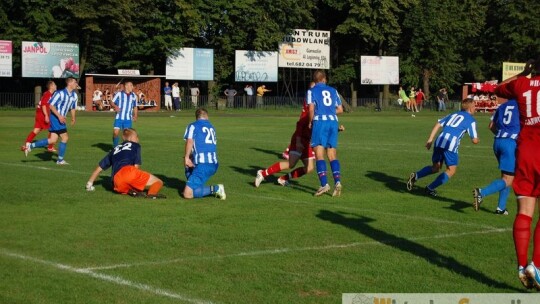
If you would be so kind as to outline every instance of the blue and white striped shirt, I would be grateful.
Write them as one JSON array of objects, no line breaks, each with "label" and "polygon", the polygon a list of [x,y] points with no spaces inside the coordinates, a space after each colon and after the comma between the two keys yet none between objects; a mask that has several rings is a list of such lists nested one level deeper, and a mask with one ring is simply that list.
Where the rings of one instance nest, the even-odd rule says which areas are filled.
[{"label": "blue and white striped shirt", "polygon": [[76,92],[73,90],[70,94],[66,87],[65,89],[61,90],[57,90],[50,99],[49,104],[54,106],[59,113],[61,115],[65,117],[70,110],[75,109],[78,99]]},{"label": "blue and white striped shirt", "polygon": [[317,83],[315,86],[307,91],[307,96],[306,101],[308,105],[313,104],[315,105],[315,108],[313,120],[326,121],[338,121],[338,118],[336,114],[336,108],[342,104],[342,103],[336,89],[323,83]]},{"label": "blue and white striped shirt", "polygon": [[137,104],[137,100],[136,96],[134,92],[127,94],[124,90],[116,93],[113,99],[114,104],[121,110],[117,113],[115,118],[121,120],[132,120],[133,113],[133,109]]},{"label": "blue and white striped shirt", "polygon": [[462,138],[465,132],[467,132],[471,139],[478,138],[476,127],[476,121],[472,115],[465,111],[459,111],[448,115],[438,121],[443,128],[442,132],[440,133],[435,142],[435,147],[442,148],[451,152],[457,153],[461,138]]},{"label": "blue and white striped shirt", "polygon": [[495,138],[506,138],[517,139],[520,129],[519,114],[517,102],[516,100],[512,99],[500,105],[494,114],[491,118],[497,130],[497,135],[496,133]]},{"label": "blue and white striped shirt", "polygon": [[198,120],[188,125],[185,131],[184,140],[191,139],[194,141],[192,152],[192,160],[194,164],[218,164],[217,155],[217,143],[215,130],[212,124],[207,119],[198,119]]}]

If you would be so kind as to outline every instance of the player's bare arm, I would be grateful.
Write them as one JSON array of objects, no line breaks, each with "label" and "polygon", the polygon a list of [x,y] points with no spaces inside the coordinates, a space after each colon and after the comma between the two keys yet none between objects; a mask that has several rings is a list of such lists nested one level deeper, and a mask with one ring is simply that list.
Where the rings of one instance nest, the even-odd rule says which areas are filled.
[{"label": "player's bare arm", "polygon": [[70,110],[71,116],[71,125],[75,125],[76,119],[76,113],[75,109],[71,109],[73,110]]},{"label": "player's bare arm", "polygon": [[93,184],[95,180],[103,170],[99,165],[98,165],[93,172],[90,177],[86,184],[86,187],[85,187],[87,191],[93,191],[95,190],[95,186],[94,188]]},{"label": "player's bare arm", "polygon": [[190,158],[192,149],[194,144],[193,139],[188,138],[186,141],[185,149],[184,164],[187,167],[194,167],[194,165]]},{"label": "player's bare arm", "polygon": [[431,147],[434,139],[437,134],[439,130],[442,126],[437,122],[434,126],[428,139],[425,145],[425,147],[428,149],[426,150],[430,150]]}]

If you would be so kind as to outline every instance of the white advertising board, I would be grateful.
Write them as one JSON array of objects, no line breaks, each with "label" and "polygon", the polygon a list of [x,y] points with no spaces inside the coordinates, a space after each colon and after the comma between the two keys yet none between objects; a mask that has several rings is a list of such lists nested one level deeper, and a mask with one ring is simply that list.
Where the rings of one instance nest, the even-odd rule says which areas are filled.
[{"label": "white advertising board", "polygon": [[0,77],[12,77],[12,49],[13,51],[12,45],[12,41],[10,41],[0,40]]},{"label": "white advertising board", "polygon": [[361,71],[361,84],[372,85],[395,85],[399,84],[399,57],[389,56],[361,56],[360,73]]},{"label": "white advertising board", "polygon": [[278,82],[278,52],[264,51],[258,51],[236,50],[235,53],[235,82]]},{"label": "white advertising board", "polygon": [[330,69],[330,31],[324,31],[314,30],[294,29],[292,33],[284,37],[283,40],[279,45],[279,67],[318,69]]},{"label": "white advertising board", "polygon": [[214,76],[214,53],[213,49],[187,48],[180,48],[167,58],[166,67],[166,79],[189,80],[213,80]]}]

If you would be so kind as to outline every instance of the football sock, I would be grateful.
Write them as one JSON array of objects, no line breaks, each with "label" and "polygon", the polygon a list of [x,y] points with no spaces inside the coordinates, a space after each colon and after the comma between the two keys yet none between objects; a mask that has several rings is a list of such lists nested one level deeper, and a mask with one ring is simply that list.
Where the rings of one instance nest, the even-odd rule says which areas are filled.
[{"label": "football sock", "polygon": [[32,132],[29,133],[26,139],[26,142],[30,142],[31,143],[36,136],[37,134],[32,131]]},{"label": "football sock", "polygon": [[306,174],[306,172],[305,168],[301,167],[302,168],[297,168],[290,172],[289,174],[285,175],[286,176],[285,180],[294,179],[298,178]]},{"label": "football sock", "polygon": [[320,181],[321,187],[324,187],[327,183],[326,168],[326,164],[325,160],[317,160],[316,163],[317,173]]},{"label": "football sock", "polygon": [[[518,214],[515,219],[513,226],[513,235],[515,248],[518,262],[518,266],[527,267],[527,260],[529,245],[530,233],[531,235],[530,229],[532,218],[524,214]],[[536,238],[536,232],[535,235]]]},{"label": "football sock", "polygon": [[433,174],[432,168],[431,166],[427,166],[416,172],[416,178],[417,180],[426,176]]},{"label": "football sock", "polygon": [[113,135],[113,148],[117,146],[119,143],[119,136],[114,137]]},{"label": "football sock", "polygon": [[533,248],[533,252],[532,261],[533,261],[535,265],[540,265],[540,218],[539,220],[536,224],[536,225],[533,238],[534,238]]},{"label": "football sock", "polygon": [[31,144],[31,148],[33,148],[44,147],[48,145],[48,139],[43,139],[36,141]]},{"label": "football sock", "polygon": [[62,160],[64,157],[66,151],[67,145],[67,143],[61,142],[60,141],[58,155],[59,160]]},{"label": "football sock", "polygon": [[268,168],[262,172],[263,177],[268,177],[266,176],[271,175],[273,174],[281,171],[280,162],[276,162]]},{"label": "football sock", "polygon": [[330,162],[330,165],[335,183],[340,182],[340,163],[337,159]]},{"label": "football sock", "polygon": [[156,195],[160,190],[163,185],[163,182],[161,181],[157,181],[151,185],[148,190],[148,195]]},{"label": "football sock", "polygon": [[434,190],[438,187],[444,184],[449,181],[449,176],[445,173],[447,172],[443,172],[429,185],[428,186],[429,189]]},{"label": "football sock", "polygon": [[[48,149],[53,149],[54,147],[54,143],[50,143],[48,146]],[[50,131],[48,134],[48,137],[46,138],[50,139],[51,135]]]},{"label": "football sock", "polygon": [[483,188],[480,189],[480,191],[481,195],[485,197],[497,192],[501,191],[506,188],[506,184],[503,179],[496,179],[487,186]]},{"label": "football sock", "polygon": [[205,186],[201,187],[194,189],[193,194],[194,198],[201,198],[209,195],[212,194],[211,187],[212,186]]},{"label": "football sock", "polygon": [[510,193],[510,188],[512,187],[505,187],[504,189],[500,190],[499,194],[498,207],[501,210],[506,210],[507,200]]}]

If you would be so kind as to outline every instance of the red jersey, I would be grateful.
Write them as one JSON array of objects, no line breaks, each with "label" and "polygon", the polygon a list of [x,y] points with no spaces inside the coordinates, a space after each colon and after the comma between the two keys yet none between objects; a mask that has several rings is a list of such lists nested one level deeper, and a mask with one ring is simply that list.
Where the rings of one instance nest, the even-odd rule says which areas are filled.
[{"label": "red jersey", "polygon": [[296,125],[296,129],[294,134],[295,134],[309,141],[311,138],[311,130],[309,127],[309,107],[306,102],[304,99],[304,101],[302,111]]},{"label": "red jersey", "polygon": [[522,76],[508,83],[498,86],[495,92],[498,96],[510,99],[510,98],[514,98],[517,100],[520,117],[520,121],[522,129],[534,128],[540,130],[540,75],[529,78]]},{"label": "red jersey", "polygon": [[50,109],[49,100],[51,99],[52,95],[52,93],[51,92],[47,90],[42,96],[40,100],[38,108],[36,110],[36,115],[39,115],[43,117],[44,119],[44,113],[43,115],[42,107],[45,106],[46,108],[47,115],[50,116]]}]

